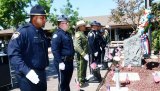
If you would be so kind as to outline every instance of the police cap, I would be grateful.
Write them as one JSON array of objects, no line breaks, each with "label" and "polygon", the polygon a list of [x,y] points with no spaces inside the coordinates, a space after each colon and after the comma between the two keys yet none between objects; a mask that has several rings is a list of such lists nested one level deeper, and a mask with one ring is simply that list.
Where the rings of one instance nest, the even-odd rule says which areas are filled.
[{"label": "police cap", "polygon": [[100,33],[104,33],[105,31],[106,30],[102,29],[101,28]]},{"label": "police cap", "polygon": [[43,7],[39,5],[35,5],[35,6],[31,8],[30,15],[46,15],[45,11]]},{"label": "police cap", "polygon": [[92,21],[90,25],[93,26],[99,26],[99,23],[97,21],[93,21],[93,23]]},{"label": "police cap", "polygon": [[59,22],[64,21],[68,21],[68,17],[65,15],[62,15],[58,16],[57,22],[58,21]]}]

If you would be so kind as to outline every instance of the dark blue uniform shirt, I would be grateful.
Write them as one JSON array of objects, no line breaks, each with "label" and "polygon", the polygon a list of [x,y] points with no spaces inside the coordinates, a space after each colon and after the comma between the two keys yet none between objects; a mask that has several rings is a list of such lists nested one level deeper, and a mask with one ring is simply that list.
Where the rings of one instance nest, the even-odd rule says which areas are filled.
[{"label": "dark blue uniform shirt", "polygon": [[105,42],[107,42],[102,34],[103,33],[99,31],[101,30],[98,30],[98,34],[99,38],[98,36],[99,42],[99,44],[101,48],[105,48],[105,47],[107,43]]},{"label": "dark blue uniform shirt", "polygon": [[67,56],[74,56],[75,51],[74,50],[73,41],[71,37],[68,32],[63,31],[62,29],[58,28],[54,34],[53,33],[51,48],[52,46],[52,52],[54,56],[54,61],[58,63],[62,62],[62,57]]},{"label": "dark blue uniform shirt", "polygon": [[94,30],[91,30],[88,35],[88,39],[89,51],[90,54],[93,54],[99,51],[100,50],[100,46],[99,42],[100,38],[98,32]]},{"label": "dark blue uniform shirt", "polygon": [[48,60],[48,42],[43,30],[41,29],[38,30],[30,23],[23,26],[18,29],[17,30],[13,35],[9,43],[8,48],[8,55],[9,59],[14,66],[15,66],[16,70],[16,72],[21,73],[23,73],[25,75],[31,70],[29,69],[45,70],[45,67],[48,66],[49,61]]}]

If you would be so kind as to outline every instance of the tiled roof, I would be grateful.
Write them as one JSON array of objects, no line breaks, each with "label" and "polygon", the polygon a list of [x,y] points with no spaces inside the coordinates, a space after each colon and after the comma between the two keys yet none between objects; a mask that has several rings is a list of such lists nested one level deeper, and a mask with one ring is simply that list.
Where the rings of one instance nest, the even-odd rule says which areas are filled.
[{"label": "tiled roof", "polygon": [[86,21],[90,21],[90,22],[94,21],[98,21],[99,22],[103,25],[105,26],[106,25],[117,25],[117,24],[109,20],[109,16],[105,15],[101,16],[96,16],[84,17],[82,18]]},{"label": "tiled roof", "polygon": [[[122,24],[116,23],[113,21],[111,21],[110,17],[112,16],[107,15],[103,15],[101,16],[96,16],[84,17],[82,18],[86,21],[90,21],[90,22],[94,21],[98,21],[99,22],[103,25],[106,26],[106,25],[113,26],[117,26],[118,24],[118,26],[122,25],[120,26],[127,25],[129,24]],[[128,17],[127,22],[131,24],[132,24],[130,19]]]},{"label": "tiled roof", "polygon": [[0,35],[5,34],[10,34],[14,33],[15,30],[13,29],[5,29],[7,30],[2,30],[0,31]]},{"label": "tiled roof", "polygon": [[[96,16],[84,17],[82,18],[86,21],[93,22],[91,21],[96,21],[100,22],[103,26],[109,25],[110,26],[113,28],[115,27],[115,28],[119,27],[117,28],[127,28],[131,26],[127,25],[124,25],[116,23],[110,20],[110,16],[108,15],[103,15],[101,16]],[[55,29],[56,26],[53,26],[53,23],[49,21],[47,21],[44,28],[42,29],[46,30],[50,30]],[[5,29],[7,30],[2,30],[0,31],[0,35],[10,34],[14,33],[14,29]]]},{"label": "tiled roof", "polygon": [[[12,35],[16,29],[7,29],[5,30],[0,30],[0,35]],[[55,28],[52,24],[51,22],[47,21],[44,28],[42,29],[47,30],[51,30]]]}]

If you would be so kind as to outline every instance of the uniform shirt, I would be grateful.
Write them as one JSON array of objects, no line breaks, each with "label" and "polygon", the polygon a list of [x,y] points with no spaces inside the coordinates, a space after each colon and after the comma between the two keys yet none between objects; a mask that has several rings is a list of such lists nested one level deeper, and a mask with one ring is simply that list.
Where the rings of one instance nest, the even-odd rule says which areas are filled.
[{"label": "uniform shirt", "polygon": [[25,76],[30,70],[31,69],[44,70],[46,66],[48,66],[49,61],[48,58],[48,42],[46,37],[42,29],[37,30],[31,23],[30,23],[21,27],[13,34],[8,46],[8,55],[9,59],[11,62],[15,67],[16,72],[21,73],[23,73]]},{"label": "uniform shirt", "polygon": [[75,34],[74,46],[76,51],[77,52],[82,56],[84,57],[88,52],[88,41],[86,35],[83,33],[85,32],[77,31]]},{"label": "uniform shirt", "polygon": [[58,63],[62,62],[62,57],[67,56],[74,56],[75,50],[74,52],[73,41],[71,37],[68,32],[63,31],[62,29],[58,28],[54,34],[53,33],[51,48],[52,48],[52,52],[54,56],[54,61],[58,62]]},{"label": "uniform shirt", "polygon": [[99,44],[101,48],[105,48],[106,44],[106,42],[105,38],[99,30],[98,33],[98,38]]},{"label": "uniform shirt", "polygon": [[94,30],[91,30],[88,35],[88,39],[89,53],[92,54],[93,54],[99,51],[100,49],[99,39],[100,39],[98,32]]}]

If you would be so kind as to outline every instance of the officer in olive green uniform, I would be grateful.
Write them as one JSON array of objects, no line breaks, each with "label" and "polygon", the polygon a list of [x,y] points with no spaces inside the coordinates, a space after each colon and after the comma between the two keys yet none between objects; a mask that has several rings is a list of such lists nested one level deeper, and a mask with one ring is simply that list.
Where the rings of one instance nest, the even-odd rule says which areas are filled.
[{"label": "officer in olive green uniform", "polygon": [[81,20],[77,22],[76,25],[76,30],[74,43],[74,47],[77,54],[77,70],[78,80],[80,84],[81,87],[85,85],[84,84],[86,81],[85,77],[86,79],[87,64],[89,59],[88,52],[88,44],[86,34],[85,36],[84,32],[86,29],[86,23],[82,20]]}]

